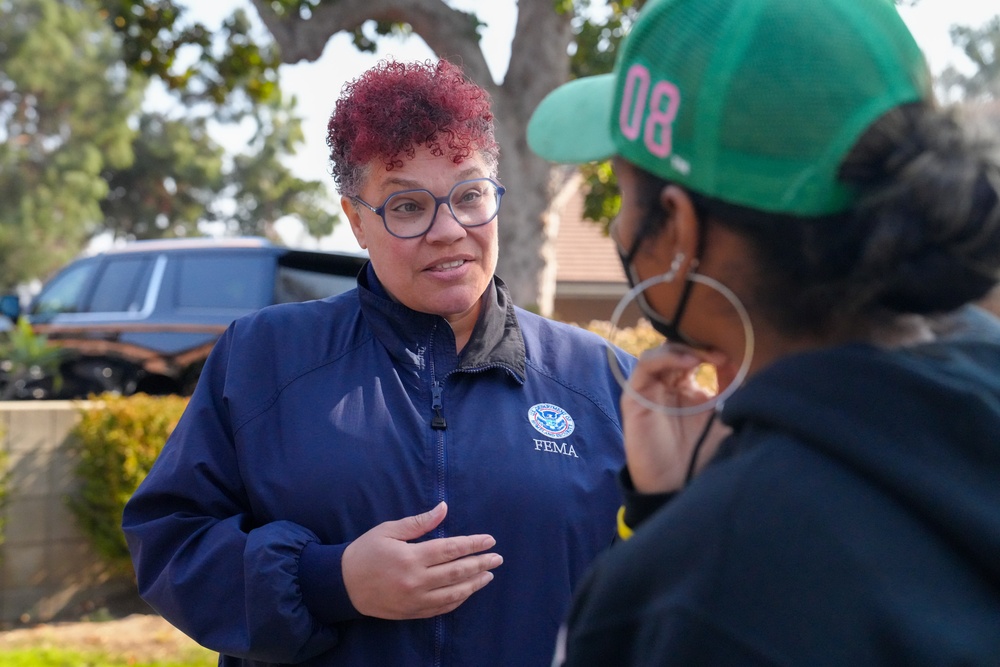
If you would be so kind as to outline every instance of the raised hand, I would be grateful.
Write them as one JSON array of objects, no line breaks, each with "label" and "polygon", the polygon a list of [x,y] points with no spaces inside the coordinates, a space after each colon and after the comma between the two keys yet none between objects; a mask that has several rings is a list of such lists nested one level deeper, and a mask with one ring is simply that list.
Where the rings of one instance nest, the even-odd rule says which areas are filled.
[{"label": "raised hand", "polygon": [[492,570],[504,562],[498,553],[479,553],[495,546],[495,539],[489,535],[458,536],[411,543],[436,528],[447,515],[447,505],[442,502],[425,513],[379,524],[355,540],[345,549],[342,560],[343,577],[350,600],[356,609],[364,615],[391,620],[426,618],[452,611],[493,579]]},{"label": "raised hand", "polygon": [[[711,414],[711,410],[696,414],[682,416],[655,411],[635,400],[628,392],[624,392],[621,399],[627,467],[636,490],[645,493],[661,493],[675,491],[683,487],[696,443]],[[725,360],[717,356],[694,351],[682,345],[665,344],[641,354],[629,380],[632,389],[656,405],[683,407],[705,403],[712,395],[695,380],[695,372],[700,363],[712,363],[719,369],[720,383],[730,379]],[[714,456],[719,444],[731,430],[715,421],[699,452],[696,469],[700,468]]]}]

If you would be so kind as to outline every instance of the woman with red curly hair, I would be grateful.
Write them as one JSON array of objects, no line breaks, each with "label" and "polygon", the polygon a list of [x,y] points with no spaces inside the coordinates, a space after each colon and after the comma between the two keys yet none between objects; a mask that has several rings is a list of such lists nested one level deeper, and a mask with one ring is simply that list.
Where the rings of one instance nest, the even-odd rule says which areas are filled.
[{"label": "woman with red curly hair", "polygon": [[[615,475],[623,463],[618,384],[607,365],[605,341],[584,330],[545,319],[514,306],[496,270],[500,205],[506,189],[498,181],[498,154],[489,95],[449,62],[403,63],[389,60],[345,86],[329,123],[327,139],[333,176],[355,236],[370,258],[354,290],[325,300],[271,307],[235,322],[215,347],[184,416],[146,480],[127,505],[124,522],[142,595],[159,613],[202,644],[220,652],[220,665],[548,665],[573,588],[589,563],[613,538],[618,498]],[[635,360],[615,349],[626,369]]]}]

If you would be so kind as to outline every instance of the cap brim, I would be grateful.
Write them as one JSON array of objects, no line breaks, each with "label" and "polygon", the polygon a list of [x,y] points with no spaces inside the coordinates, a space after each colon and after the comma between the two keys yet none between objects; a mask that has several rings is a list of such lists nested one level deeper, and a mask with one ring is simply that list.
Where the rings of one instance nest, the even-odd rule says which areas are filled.
[{"label": "cap brim", "polygon": [[538,155],[552,162],[575,164],[608,159],[617,153],[611,133],[611,117],[616,79],[612,73],[573,80],[559,87],[547,95],[533,113],[527,127],[527,140],[530,148]]}]

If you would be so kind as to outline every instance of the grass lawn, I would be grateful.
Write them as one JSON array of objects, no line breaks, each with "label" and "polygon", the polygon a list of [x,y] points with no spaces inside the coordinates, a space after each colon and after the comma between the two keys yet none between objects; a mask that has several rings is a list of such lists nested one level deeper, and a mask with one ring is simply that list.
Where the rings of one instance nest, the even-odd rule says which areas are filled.
[{"label": "grass lawn", "polygon": [[199,645],[156,615],[133,614],[122,618],[109,620],[43,624],[0,632],[0,667],[216,667],[219,655]]},{"label": "grass lawn", "polygon": [[154,659],[150,661],[137,661],[134,656],[111,655],[99,652],[83,652],[71,649],[55,648],[19,648],[15,649],[0,650],[0,663],[6,667],[216,667],[218,659],[217,654],[206,649],[193,649],[185,655],[167,659]]}]

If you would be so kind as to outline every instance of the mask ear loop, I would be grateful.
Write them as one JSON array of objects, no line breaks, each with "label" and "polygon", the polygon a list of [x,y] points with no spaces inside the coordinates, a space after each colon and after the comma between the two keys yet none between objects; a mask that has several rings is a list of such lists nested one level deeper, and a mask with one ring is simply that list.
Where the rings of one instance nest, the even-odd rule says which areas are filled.
[{"label": "mask ear loop", "polygon": [[[739,315],[744,329],[745,347],[743,360],[731,383],[716,395],[704,403],[691,406],[671,406],[655,403],[635,390],[629,383],[610,345],[606,349],[609,364],[612,372],[623,391],[646,408],[671,416],[685,416],[698,414],[711,410],[721,409],[724,401],[740,387],[748,375],[754,351],[754,334],[749,315],[738,297],[727,287],[720,282],[706,275],[693,272],[686,275],[686,280],[699,283],[716,290],[728,300]],[[615,333],[618,329],[618,323],[626,307],[650,286],[673,281],[676,276],[673,270],[647,279],[633,286],[621,299],[612,314],[608,339],[613,342]]]},{"label": "mask ear loop", "polygon": [[[643,315],[654,322],[654,329],[672,341],[692,346],[680,330],[680,321],[691,293],[693,282],[685,280],[681,295],[671,320],[667,320],[650,306],[641,292],[636,297],[636,301]],[[683,253],[678,252],[664,276],[664,282],[671,282],[679,271],[684,259]],[[633,271],[630,259],[623,258],[622,262],[629,272]],[[692,262],[690,271],[694,272],[697,266],[697,257]],[[656,329],[657,324],[664,329]],[[630,284],[635,281],[630,278]]]}]

